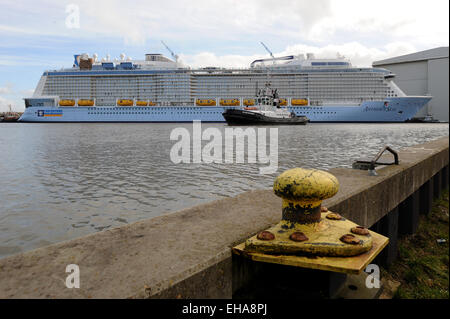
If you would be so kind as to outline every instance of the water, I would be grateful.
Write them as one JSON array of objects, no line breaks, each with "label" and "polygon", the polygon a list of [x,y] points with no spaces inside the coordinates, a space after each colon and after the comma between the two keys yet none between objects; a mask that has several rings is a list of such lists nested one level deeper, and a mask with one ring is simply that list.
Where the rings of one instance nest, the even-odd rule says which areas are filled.
[{"label": "water", "polygon": [[[250,189],[270,188],[276,175],[285,169],[299,166],[326,169],[334,167],[350,167],[355,159],[374,156],[383,145],[389,145],[396,149],[424,142],[448,135],[449,124],[309,124],[305,126],[279,126],[279,168],[276,174],[264,175],[257,174],[262,164],[173,164],[170,160],[170,150],[175,142],[169,139],[170,133],[174,127],[185,127],[191,130],[193,124],[74,124],[0,123],[0,258],[9,255],[139,220],[156,216],[216,199],[235,195]],[[203,124],[203,128],[214,127],[224,130],[225,124]]]}]

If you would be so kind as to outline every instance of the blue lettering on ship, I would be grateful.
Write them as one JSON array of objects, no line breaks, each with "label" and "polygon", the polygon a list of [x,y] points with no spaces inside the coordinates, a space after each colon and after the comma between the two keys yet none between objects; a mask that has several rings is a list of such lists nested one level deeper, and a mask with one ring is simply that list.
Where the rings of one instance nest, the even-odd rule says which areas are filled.
[{"label": "blue lettering on ship", "polygon": [[37,112],[37,116],[40,117],[44,117],[46,115],[62,115],[63,111],[61,110],[38,110]]},{"label": "blue lettering on ship", "polygon": [[387,107],[370,107],[366,106],[364,110],[367,112],[368,111],[383,111],[392,112],[397,110],[395,108]]}]

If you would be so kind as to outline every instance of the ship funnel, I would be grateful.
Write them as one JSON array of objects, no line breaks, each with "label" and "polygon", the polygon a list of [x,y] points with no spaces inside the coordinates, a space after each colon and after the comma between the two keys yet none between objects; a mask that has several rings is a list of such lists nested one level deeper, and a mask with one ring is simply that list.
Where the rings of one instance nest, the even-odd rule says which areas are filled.
[{"label": "ship funnel", "polygon": [[75,55],[74,56],[74,65],[78,67],[79,66],[80,56],[81,55],[77,54]]}]

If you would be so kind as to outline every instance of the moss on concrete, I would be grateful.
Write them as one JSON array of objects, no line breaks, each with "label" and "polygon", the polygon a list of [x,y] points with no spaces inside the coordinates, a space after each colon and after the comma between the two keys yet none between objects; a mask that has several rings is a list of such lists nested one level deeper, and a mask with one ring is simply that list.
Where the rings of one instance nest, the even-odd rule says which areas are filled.
[{"label": "moss on concrete", "polygon": [[[449,193],[448,189],[442,192],[442,197],[434,201],[432,211],[428,216],[421,215],[418,230],[415,235],[407,236],[399,240],[399,253],[398,260],[387,270],[382,270],[382,276],[385,280],[393,282],[400,282],[400,286],[392,297],[403,299],[434,299],[449,298]],[[441,239],[445,239],[445,243],[437,243]]]}]

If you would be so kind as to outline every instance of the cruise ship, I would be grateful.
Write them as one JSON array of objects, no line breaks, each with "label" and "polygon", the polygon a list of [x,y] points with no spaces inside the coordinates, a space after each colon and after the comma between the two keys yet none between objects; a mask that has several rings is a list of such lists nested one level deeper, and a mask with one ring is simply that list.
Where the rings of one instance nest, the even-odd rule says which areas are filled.
[{"label": "cruise ship", "polygon": [[222,68],[216,67],[190,68],[179,62],[177,56],[172,53],[173,60],[160,54],[146,54],[143,60],[135,61],[123,54],[117,59],[112,60],[109,56],[99,59],[97,54],[76,54],[72,68],[44,71],[32,97],[25,98],[25,111],[19,120],[23,122],[190,122],[197,119],[206,122],[225,122],[222,113],[229,108],[251,108],[258,104],[255,95],[268,83],[277,90],[282,105],[299,116],[305,116],[312,122],[406,122],[431,100],[431,96],[407,96],[394,82],[395,75],[386,69],[354,67],[346,58],[320,59],[309,53],[254,60],[247,68]]}]

